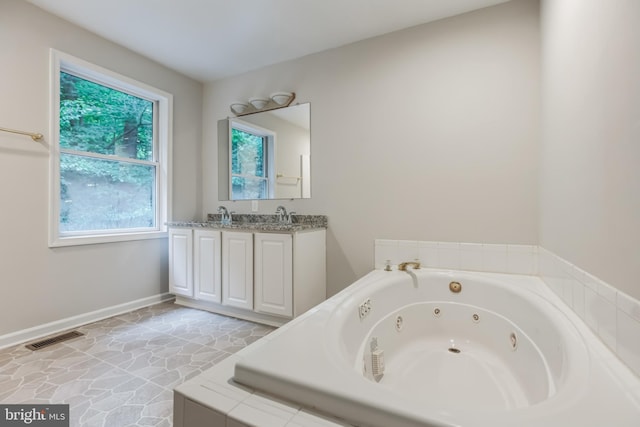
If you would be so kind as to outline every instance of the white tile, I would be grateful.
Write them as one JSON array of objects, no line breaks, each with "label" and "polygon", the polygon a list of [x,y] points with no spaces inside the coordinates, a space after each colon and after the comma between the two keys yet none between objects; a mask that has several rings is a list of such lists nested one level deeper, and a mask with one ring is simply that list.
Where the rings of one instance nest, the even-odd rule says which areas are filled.
[{"label": "white tile", "polygon": [[495,244],[483,244],[483,271],[492,272],[507,272],[507,245]]},{"label": "white tile", "polygon": [[290,418],[300,410],[300,406],[274,397],[265,395],[259,392],[256,392],[242,402],[245,404],[283,418],[287,417]]},{"label": "white tile", "polygon": [[436,268],[438,267],[438,246],[437,242],[426,241],[418,242],[418,257],[420,260],[423,267]]},{"label": "white tile", "polygon": [[617,354],[636,375],[640,375],[640,322],[629,316],[621,310],[617,310]]},{"label": "white tile", "polygon": [[596,292],[598,292],[598,285],[599,279],[598,279],[592,275],[586,272],[584,274],[584,284],[591,289]]},{"label": "white tile", "polygon": [[482,271],[482,244],[466,243],[460,243],[460,268],[464,270],[478,271]]},{"label": "white tile", "polygon": [[444,242],[438,242],[438,267],[445,269],[460,269],[460,258],[459,245],[458,243]]},{"label": "white tile", "polygon": [[339,420],[330,418],[326,416],[317,414],[307,410],[300,410],[298,414],[297,413],[287,427],[350,427],[351,425]]},{"label": "white tile", "polygon": [[562,272],[562,276],[566,278],[571,276],[571,272],[576,270],[576,267],[572,264],[564,259],[558,257],[557,259],[557,263]]},{"label": "white tile", "polygon": [[565,290],[565,279],[567,278],[567,274],[564,268],[564,263],[553,253],[545,251],[545,255],[543,255],[542,267],[541,268],[544,272],[543,279],[545,282],[555,294],[564,299],[567,294]]},{"label": "white tile", "polygon": [[553,292],[556,295],[561,298],[562,298],[563,292],[562,280],[556,278],[550,277],[549,277],[545,279],[545,282]]},{"label": "white tile", "polygon": [[220,394],[236,401],[241,401],[245,400],[251,396],[252,392],[238,386],[234,386],[227,383],[221,384],[209,380],[204,378],[199,378],[200,386],[206,389]]},{"label": "white tile", "polygon": [[617,298],[617,290],[613,287],[601,280],[598,280],[598,294],[613,304],[616,304]]},{"label": "white tile", "polygon": [[532,274],[535,275],[539,275],[539,271],[540,267],[539,268],[540,259],[539,252],[539,248],[536,244],[536,246],[533,246],[533,269],[534,269]]},{"label": "white tile", "polygon": [[585,272],[574,265],[569,265],[567,269],[567,274],[572,277],[581,282],[584,283],[586,275],[586,273]]},{"label": "white tile", "polygon": [[535,273],[534,251],[532,246],[528,245],[507,245],[507,272],[517,274],[526,274],[530,275]]},{"label": "white tile", "polygon": [[598,321],[597,316],[599,295],[592,289],[587,286],[584,290],[585,301],[584,314],[584,318],[583,318],[586,323],[593,331],[597,333],[598,329]]},{"label": "white tile", "polygon": [[290,421],[294,414],[285,414],[283,417],[267,411],[263,409],[248,405],[243,402],[234,407],[227,415],[227,427],[243,427],[247,426],[274,427],[284,427]]},{"label": "white tile", "polygon": [[530,245],[529,245],[508,244],[507,247],[507,251],[513,253],[532,254],[534,251],[534,246]]},{"label": "white tile", "polygon": [[399,263],[398,258],[398,241],[394,240],[376,239],[374,245],[374,264],[376,269],[380,269],[384,268],[386,262],[390,261],[392,265],[396,265]]},{"label": "white tile", "polygon": [[190,400],[207,407],[217,412],[224,414],[230,411],[240,403],[240,400],[230,397],[211,388],[202,387],[197,378],[196,378],[183,384],[176,388],[179,393],[185,396]]},{"label": "white tile", "polygon": [[598,335],[606,345],[614,351],[616,350],[617,323],[616,319],[617,315],[615,305],[598,295],[598,307],[597,311],[598,321]]},{"label": "white tile", "polygon": [[550,277],[566,277],[566,272],[564,266],[563,260],[554,254],[549,252],[548,262],[549,262],[548,268],[548,272],[547,272]]},{"label": "white tile", "polygon": [[437,242],[438,244],[438,248],[441,249],[450,249],[452,250],[457,249],[455,250],[459,249],[460,243],[458,242]]},{"label": "white tile", "polygon": [[254,427],[251,425],[249,425],[233,419],[227,418],[226,423],[226,427]]},{"label": "white tile", "polygon": [[585,286],[579,281],[575,280],[572,284],[573,285],[572,300],[572,307],[576,314],[582,319],[584,319],[585,313]]},{"label": "white tile", "polygon": [[560,295],[562,299],[569,307],[573,308],[573,302],[574,298],[573,296],[574,284],[579,282],[567,275],[564,279],[559,279],[559,283],[561,287],[561,293]]},{"label": "white tile", "polygon": [[185,398],[182,420],[184,424],[188,426],[193,425],[201,425],[204,423],[214,426],[225,426],[225,414],[218,412],[191,400]]},{"label": "white tile", "polygon": [[617,292],[617,307],[628,315],[632,318],[640,322],[640,301],[637,300],[627,295],[622,292]]},{"label": "white tile", "polygon": [[538,250],[539,265],[538,267],[540,276],[544,277],[548,277],[552,275],[553,270],[554,266],[553,255],[547,250],[541,247]]},{"label": "white tile", "polygon": [[397,254],[399,262],[413,261],[419,258],[418,241],[411,241],[399,240],[398,245]]}]

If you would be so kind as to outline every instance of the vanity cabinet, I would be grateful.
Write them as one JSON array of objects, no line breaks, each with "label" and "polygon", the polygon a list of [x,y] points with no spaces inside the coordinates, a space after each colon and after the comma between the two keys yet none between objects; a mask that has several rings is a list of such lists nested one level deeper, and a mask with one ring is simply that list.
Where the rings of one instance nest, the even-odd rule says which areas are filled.
[{"label": "vanity cabinet", "polygon": [[221,258],[221,232],[216,230],[196,229],[193,232],[194,236],[193,245],[193,264],[194,296],[196,299],[219,303],[221,302],[222,289]]},{"label": "vanity cabinet", "polygon": [[278,316],[289,319],[300,315],[326,299],[326,231],[322,229],[309,232],[283,233],[255,233],[254,238],[254,310],[259,313]]},{"label": "vanity cabinet", "polygon": [[291,234],[255,233],[254,238],[255,260],[255,311],[265,313],[289,317],[293,316],[293,239]]},{"label": "vanity cabinet", "polygon": [[325,300],[326,296],[326,229],[318,229],[290,232],[231,231],[205,228],[171,227],[169,233],[169,264],[170,292],[176,295],[176,303],[275,326],[279,326]]},{"label": "vanity cabinet", "polygon": [[169,231],[169,292],[178,295],[189,297],[193,297],[193,271],[192,267],[193,261],[193,233],[192,229],[180,228],[171,228]]},{"label": "vanity cabinet", "polygon": [[253,237],[252,233],[240,232],[225,232],[222,233],[223,248],[222,265],[222,274],[223,292],[222,303],[228,306],[251,310],[253,309]]},{"label": "vanity cabinet", "polygon": [[170,228],[169,233],[169,292],[179,295],[205,301],[221,302],[221,250],[220,231],[213,230],[182,228]]}]

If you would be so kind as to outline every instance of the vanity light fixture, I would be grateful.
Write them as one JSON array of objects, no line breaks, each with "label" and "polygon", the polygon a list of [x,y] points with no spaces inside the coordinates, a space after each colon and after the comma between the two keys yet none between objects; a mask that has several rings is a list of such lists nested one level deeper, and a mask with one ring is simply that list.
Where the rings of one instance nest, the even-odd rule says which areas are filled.
[{"label": "vanity light fixture", "polygon": [[256,110],[260,110],[264,109],[267,104],[269,103],[269,99],[259,98],[250,98],[249,102]]},{"label": "vanity light fixture", "polygon": [[230,110],[236,114],[242,114],[246,112],[249,108],[249,105],[244,103],[234,103],[230,105]]},{"label": "vanity light fixture", "polygon": [[277,92],[272,94],[271,93],[270,99],[278,105],[282,106],[286,104],[288,105],[294,96],[295,95],[289,92]]},{"label": "vanity light fixture", "polygon": [[248,103],[237,102],[230,105],[231,111],[237,116],[241,116],[263,111],[267,111],[287,107],[292,103],[295,98],[295,93],[291,92],[276,92],[271,94],[269,98],[252,98],[248,100]]}]

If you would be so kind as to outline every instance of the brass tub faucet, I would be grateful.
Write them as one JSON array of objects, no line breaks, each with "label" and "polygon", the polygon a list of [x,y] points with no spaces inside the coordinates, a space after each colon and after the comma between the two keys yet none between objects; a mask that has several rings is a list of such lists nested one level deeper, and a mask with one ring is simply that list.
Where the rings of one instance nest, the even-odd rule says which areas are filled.
[{"label": "brass tub faucet", "polygon": [[398,270],[402,271],[406,271],[406,270],[408,266],[413,268],[414,269],[420,269],[421,265],[419,261],[414,261],[410,262],[403,262],[399,264],[398,265]]}]

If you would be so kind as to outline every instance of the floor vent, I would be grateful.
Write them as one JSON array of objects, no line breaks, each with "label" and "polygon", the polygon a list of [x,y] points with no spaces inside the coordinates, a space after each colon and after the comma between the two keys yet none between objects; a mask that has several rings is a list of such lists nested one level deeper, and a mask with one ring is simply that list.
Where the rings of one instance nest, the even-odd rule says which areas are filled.
[{"label": "floor vent", "polygon": [[26,345],[26,348],[33,350],[37,350],[45,348],[58,343],[72,339],[78,337],[85,335],[76,331],[72,331],[53,337],[49,338],[33,343]]}]

